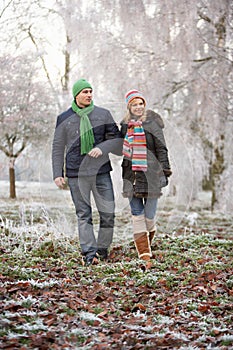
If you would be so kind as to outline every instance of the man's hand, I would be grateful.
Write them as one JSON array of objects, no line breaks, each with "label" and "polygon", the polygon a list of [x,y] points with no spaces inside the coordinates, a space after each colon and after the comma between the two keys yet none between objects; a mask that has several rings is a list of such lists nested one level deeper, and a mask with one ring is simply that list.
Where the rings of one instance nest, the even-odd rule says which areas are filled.
[{"label": "man's hand", "polygon": [[65,179],[62,177],[56,177],[54,181],[58,188],[59,186],[60,189],[64,189],[66,182],[65,184]]},{"label": "man's hand", "polygon": [[101,149],[100,149],[97,147],[93,148],[88,154],[90,156],[94,158],[97,158],[102,155],[102,153]]}]

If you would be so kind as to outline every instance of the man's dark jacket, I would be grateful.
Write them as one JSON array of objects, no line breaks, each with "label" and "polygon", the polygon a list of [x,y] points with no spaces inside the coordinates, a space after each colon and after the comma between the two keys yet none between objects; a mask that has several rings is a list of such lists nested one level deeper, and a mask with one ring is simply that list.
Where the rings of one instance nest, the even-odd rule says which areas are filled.
[{"label": "man's dark jacket", "polygon": [[64,162],[65,164],[65,174],[67,177],[88,176],[105,173],[111,171],[112,169],[108,153],[114,153],[120,156],[122,148],[122,139],[118,128],[110,112],[106,109],[95,106],[93,110],[88,116],[93,128],[95,143],[93,147],[97,146],[104,154],[96,159],[87,155],[81,155],[80,132],[80,117],[70,108],[58,116],[54,135],[52,152],[53,178],[64,177]]}]

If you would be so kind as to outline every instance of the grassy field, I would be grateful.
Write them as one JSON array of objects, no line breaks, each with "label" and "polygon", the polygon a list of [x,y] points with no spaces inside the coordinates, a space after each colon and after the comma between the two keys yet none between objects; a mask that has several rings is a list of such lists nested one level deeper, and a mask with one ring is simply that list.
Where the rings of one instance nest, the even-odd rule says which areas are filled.
[{"label": "grassy field", "polygon": [[[158,209],[158,231],[153,247],[153,264],[151,270],[146,270],[144,264],[138,260],[132,239],[132,230],[129,209],[126,202],[120,202],[117,207],[114,240],[108,261],[87,268],[82,266],[74,211],[70,198],[69,192],[56,190],[53,185],[45,186],[21,183],[18,187],[18,199],[14,201],[8,199],[6,194],[1,192],[0,217],[0,247],[1,251],[0,274],[1,307],[0,320],[0,349],[120,349],[124,350],[131,349],[233,349],[233,219],[218,213],[210,213],[203,198],[188,208],[177,208],[174,201],[167,199]],[[98,214],[94,212],[94,224],[98,228]]]}]

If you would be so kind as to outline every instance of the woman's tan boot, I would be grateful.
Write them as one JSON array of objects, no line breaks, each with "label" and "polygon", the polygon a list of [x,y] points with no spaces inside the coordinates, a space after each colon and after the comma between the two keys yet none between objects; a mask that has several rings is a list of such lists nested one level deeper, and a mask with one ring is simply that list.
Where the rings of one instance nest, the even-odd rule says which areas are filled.
[{"label": "woman's tan boot", "polygon": [[152,242],[156,232],[156,227],[153,219],[151,219],[145,218],[145,220],[148,233],[149,231],[149,235],[150,247],[152,244]]},{"label": "woman's tan boot", "polygon": [[153,232],[149,232],[149,238],[150,246],[152,246],[152,242],[155,235],[155,231],[151,231]]},{"label": "woman's tan boot", "polygon": [[150,260],[151,255],[151,251],[148,234],[147,232],[143,232],[141,233],[135,233],[134,236],[134,242],[138,253],[138,257],[143,260],[148,261]]},{"label": "woman's tan boot", "polygon": [[144,215],[140,215],[138,216],[132,216],[133,222],[134,241],[136,249],[138,253],[138,257],[143,260],[147,262],[146,269],[151,267],[150,257],[152,256],[151,251],[150,243],[149,239],[149,235],[146,229],[146,224]]}]

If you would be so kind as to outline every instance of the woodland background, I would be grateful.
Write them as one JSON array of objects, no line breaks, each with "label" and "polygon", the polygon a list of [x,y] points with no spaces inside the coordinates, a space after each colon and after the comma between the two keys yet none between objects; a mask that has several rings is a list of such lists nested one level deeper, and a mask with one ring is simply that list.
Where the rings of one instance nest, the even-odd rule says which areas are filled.
[{"label": "woodland background", "polygon": [[[0,349],[81,350],[103,350],[107,349],[138,350],[170,349],[189,350],[217,349],[224,350],[233,349],[233,276],[232,272],[233,250],[233,181],[232,177],[233,167],[232,137],[233,131],[233,69],[233,2],[225,0],[178,0],[2,0],[0,7],[0,73],[0,342]],[[116,198],[116,214],[114,238],[108,261],[87,268],[82,266],[77,230],[77,221],[69,191],[60,191],[52,181],[51,160],[51,145],[57,115],[69,107],[72,100],[71,88],[74,82],[83,76],[93,84],[95,103],[109,109],[117,122],[121,120],[126,108],[124,97],[126,91],[133,88],[140,89],[146,97],[148,107],[161,114],[165,123],[165,131],[173,174],[159,201],[156,217],[157,232],[152,249],[152,268],[148,271],[138,258],[133,242],[131,217],[128,202],[121,196],[121,157],[112,157],[113,169],[112,175]],[[93,209],[93,222],[96,233],[98,229],[98,212]]]},{"label": "woodland background", "polygon": [[[69,107],[72,99],[71,90],[73,83],[82,76],[90,81],[94,88],[94,102],[110,109],[116,121],[120,121],[125,111],[124,93],[133,88],[140,89],[147,98],[148,106],[160,114],[165,122],[165,132],[173,173],[167,194],[176,198],[176,203],[187,207],[202,189],[211,191],[210,208],[231,214],[233,207],[233,160],[232,145],[233,123],[232,109],[233,105],[233,72],[232,68],[233,50],[233,2],[229,0],[176,1],[158,0],[115,0],[111,1],[99,0],[48,0],[3,0],[0,11],[1,38],[1,49],[0,66],[1,71],[0,92],[0,180],[10,179],[10,198],[16,197],[15,180],[51,182],[51,143],[56,117],[61,112]],[[116,158],[112,162],[120,169],[120,159]],[[121,179],[115,177],[114,181],[117,189]]]}]

